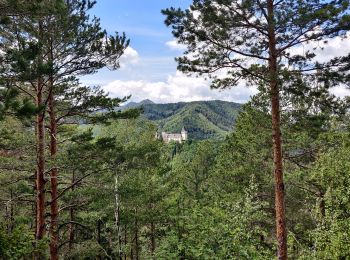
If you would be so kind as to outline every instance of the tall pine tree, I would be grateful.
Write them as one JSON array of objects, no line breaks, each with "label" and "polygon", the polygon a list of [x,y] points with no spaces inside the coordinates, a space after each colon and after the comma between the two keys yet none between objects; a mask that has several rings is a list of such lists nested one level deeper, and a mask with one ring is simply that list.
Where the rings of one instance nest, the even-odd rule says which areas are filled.
[{"label": "tall pine tree", "polygon": [[277,1],[273,0],[195,0],[189,10],[170,8],[162,11],[166,16],[166,25],[171,26],[178,42],[187,46],[187,50],[184,56],[177,58],[179,70],[188,73],[209,75],[212,79],[212,88],[232,88],[241,80],[245,80],[249,83],[260,86],[260,90],[269,93],[272,122],[272,129],[274,164],[275,192],[276,234],[278,246],[278,259],[287,259],[287,232],[285,220],[285,190],[283,178],[283,161],[280,110],[280,97],[286,81],[305,73],[316,72],[323,67],[314,61],[315,50],[306,51],[300,55],[295,52],[296,47],[305,45],[315,42],[324,42],[333,37],[345,35],[350,26],[349,19],[349,1],[345,0],[337,1],[326,1],[312,0],[308,1],[286,0]]},{"label": "tall pine tree", "polygon": [[[6,56],[11,65],[9,70],[6,66],[6,79],[11,81],[18,91],[35,101],[37,112],[36,120],[37,156],[36,189],[37,194],[36,211],[36,240],[39,241],[44,238],[46,222],[45,218],[46,202],[45,194],[48,187],[47,183],[46,172],[50,173],[50,189],[51,201],[49,201],[50,209],[50,251],[51,259],[58,259],[58,235],[57,231],[58,221],[58,169],[55,165],[55,160],[58,150],[58,126],[63,123],[67,123],[67,117],[75,117],[76,123],[79,117],[95,118],[99,116],[93,113],[107,108],[111,116],[122,116],[112,111],[117,105],[126,99],[110,99],[102,90],[80,86],[77,76],[91,74],[104,67],[115,69],[119,67],[118,60],[129,43],[124,35],[109,36],[100,26],[99,19],[95,17],[91,18],[88,13],[95,3],[94,1],[80,1],[76,0],[68,1],[54,1],[48,0],[40,2],[40,11],[15,17],[5,27],[4,45],[11,46],[6,51]],[[47,172],[46,146],[46,129],[48,129],[50,141],[50,169]]]}]

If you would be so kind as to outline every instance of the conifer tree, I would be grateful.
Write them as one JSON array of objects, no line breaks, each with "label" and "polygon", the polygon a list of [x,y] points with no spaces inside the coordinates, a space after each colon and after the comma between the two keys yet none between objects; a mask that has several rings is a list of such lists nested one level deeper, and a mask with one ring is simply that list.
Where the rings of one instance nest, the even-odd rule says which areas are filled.
[{"label": "conifer tree", "polygon": [[[129,42],[124,35],[108,36],[106,32],[101,29],[98,18],[91,19],[87,13],[94,5],[94,2],[76,1],[70,1],[55,15],[46,18],[46,43],[45,45],[48,50],[48,60],[51,66],[51,72],[48,78],[48,101],[50,141],[50,156],[54,165],[57,152],[57,136],[58,126],[69,117],[91,117],[94,111],[104,109],[111,111],[124,100],[118,99],[110,99],[103,91],[90,89],[87,87],[81,87],[75,78],[75,76],[95,73],[98,69],[108,66],[113,70],[119,67],[118,61],[124,50],[128,46]],[[58,235],[57,231],[58,213],[58,184],[57,180],[58,174],[57,166],[53,165],[51,171],[51,200],[50,204],[51,210],[51,221],[50,232],[51,238],[50,247],[51,257],[57,260],[58,250]],[[59,104],[61,100],[61,107]]]},{"label": "conifer tree", "polygon": [[[115,113],[114,108],[127,99],[111,99],[101,90],[81,86],[76,76],[91,74],[102,68],[108,66],[111,70],[119,67],[118,60],[129,43],[124,34],[112,36],[101,29],[99,19],[95,17],[91,18],[87,13],[94,5],[95,1],[41,1],[41,11],[14,18],[5,28],[7,34],[3,42],[11,47],[6,53],[7,61],[11,61],[11,67],[6,72],[6,79],[15,83],[15,88],[35,101],[37,112],[36,126],[37,146],[37,163],[36,184],[37,198],[36,215],[37,223],[36,240],[40,241],[44,236],[45,230],[45,213],[47,180],[45,176],[46,169],[45,148],[45,128],[49,129],[51,166],[50,172],[50,190],[51,200],[49,204],[51,209],[50,218],[50,251],[51,259],[58,259],[58,236],[57,232],[58,212],[58,170],[54,163],[57,153],[58,125],[67,122],[67,117],[75,117],[76,123],[78,117],[99,118],[94,112],[108,109],[110,115],[115,117],[124,115]],[[15,42],[12,46],[9,42]]]},{"label": "conifer tree", "polygon": [[[7,77],[8,69],[8,65],[13,61],[1,54],[0,61],[2,65],[0,72],[0,119],[2,118],[7,114],[15,113],[19,116],[29,116],[35,114],[36,111],[35,106],[28,98],[20,98],[18,97],[20,93],[17,88],[14,87],[11,78]],[[7,41],[6,39],[9,35],[7,31],[8,25],[12,23],[12,21],[21,17],[43,13],[49,14],[50,10],[42,7],[43,0],[32,2],[20,0],[2,0],[0,3],[0,35],[1,39],[0,42],[2,54],[4,54],[11,49],[12,41]]]},{"label": "conifer tree", "polygon": [[307,73],[311,74],[320,70],[324,66],[314,61],[315,49],[299,54],[294,51],[296,47],[304,46],[313,42],[324,42],[333,37],[345,35],[350,26],[349,7],[349,0],[332,1],[262,0],[195,0],[189,10],[170,8],[162,11],[167,17],[165,21],[166,25],[172,27],[174,35],[178,42],[187,46],[187,50],[184,56],[177,58],[179,70],[190,74],[207,75],[212,78],[212,87],[221,89],[233,87],[241,80],[245,79],[248,83],[260,86],[260,90],[269,94],[272,123],[272,128],[274,163],[276,225],[276,235],[278,247],[278,259],[287,259],[287,232],[285,220],[285,190],[283,178],[283,161],[280,110],[280,96],[286,88],[286,81]]}]

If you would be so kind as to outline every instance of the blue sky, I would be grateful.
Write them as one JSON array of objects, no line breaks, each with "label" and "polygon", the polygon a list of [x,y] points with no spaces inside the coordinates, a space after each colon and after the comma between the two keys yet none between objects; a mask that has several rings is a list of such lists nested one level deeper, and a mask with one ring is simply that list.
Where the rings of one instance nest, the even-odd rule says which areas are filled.
[{"label": "blue sky", "polygon": [[[203,78],[189,77],[176,70],[176,63],[173,58],[181,55],[185,47],[177,44],[171,33],[171,29],[166,27],[164,23],[165,17],[161,14],[161,10],[170,7],[188,8],[192,0],[140,0],[136,1],[126,0],[99,0],[90,13],[100,18],[102,27],[110,33],[119,32],[125,32],[132,42],[120,60],[121,68],[115,72],[104,69],[93,75],[82,77],[82,83],[89,85],[100,85],[114,97],[120,97],[132,95],[131,101],[140,101],[144,99],[150,99],[158,103],[164,103],[184,101],[207,100],[217,99],[242,103],[246,102],[258,91],[254,88],[246,88],[243,83],[229,90],[219,91],[210,89],[210,83]],[[344,41],[338,39],[332,39],[319,58],[328,58],[340,53],[339,50],[350,52],[350,40]],[[342,89],[337,89],[333,92],[339,96],[349,95],[349,91]],[[303,51],[308,46],[299,46],[295,51]]]},{"label": "blue sky", "polygon": [[173,40],[171,29],[167,28],[164,23],[164,17],[161,13],[162,9],[173,6],[176,7],[186,8],[190,5],[191,1],[187,0],[159,0],[139,1],[117,0],[98,0],[96,6],[92,10],[92,14],[100,18],[102,27],[110,33],[119,32],[125,32],[131,41],[130,46],[137,51],[140,61],[134,68],[132,72],[123,70],[121,71],[111,72],[104,70],[99,73],[98,77],[91,77],[101,83],[112,79],[127,80],[166,80],[168,75],[172,73],[176,70],[176,64],[173,57],[181,54],[181,51],[169,48],[166,43]]},{"label": "blue sky", "polygon": [[96,6],[91,10],[91,14],[100,18],[102,27],[106,29],[109,33],[118,32],[125,32],[131,41],[130,47],[121,59],[121,68],[116,71],[111,71],[104,69],[93,75],[87,76],[82,78],[83,83],[89,85],[100,85],[114,97],[120,97],[132,94],[131,101],[140,101],[147,98],[159,103],[163,103],[183,101],[206,100],[217,99],[240,102],[246,102],[255,91],[241,87],[221,92],[210,90],[209,83],[201,78],[191,78],[184,75],[176,70],[176,63],[173,58],[181,55],[183,51],[183,46],[179,46],[174,39],[171,33],[171,29],[166,27],[164,23],[165,17],[161,14],[161,10],[168,7],[175,7],[188,8],[192,1],[188,0],[151,0],[145,1],[109,0],[98,0]]},{"label": "blue sky", "polygon": [[173,39],[169,28],[164,25],[164,17],[161,13],[162,9],[173,6],[178,7],[187,8],[191,1],[187,0],[150,0],[146,1],[110,0],[99,0],[96,5],[95,9],[93,11],[101,20],[102,27],[107,29],[108,32],[119,31],[117,32],[125,31],[130,38],[132,47],[138,50],[141,56],[171,56],[175,55],[163,44],[167,41]]}]

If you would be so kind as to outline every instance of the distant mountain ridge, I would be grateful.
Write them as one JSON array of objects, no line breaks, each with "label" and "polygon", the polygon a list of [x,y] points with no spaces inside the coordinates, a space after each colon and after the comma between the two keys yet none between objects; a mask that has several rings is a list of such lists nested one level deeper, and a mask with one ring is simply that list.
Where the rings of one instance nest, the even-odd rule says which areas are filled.
[{"label": "distant mountain ridge", "polygon": [[147,99],[138,103],[134,102],[130,102],[121,108],[124,109],[143,107],[143,116],[149,120],[153,121],[158,125],[159,131],[164,131],[172,133],[179,133],[183,126],[188,131],[189,139],[196,139],[219,138],[224,136],[229,132],[233,130],[235,120],[241,108],[242,104],[218,100],[208,101],[180,102],[175,103],[157,104]]},{"label": "distant mountain ridge", "polygon": [[141,102],[130,102],[123,106],[122,107],[123,109],[130,108],[134,108],[139,107],[143,105],[151,104],[155,104],[154,102],[148,99],[144,99],[146,100],[142,100]]}]

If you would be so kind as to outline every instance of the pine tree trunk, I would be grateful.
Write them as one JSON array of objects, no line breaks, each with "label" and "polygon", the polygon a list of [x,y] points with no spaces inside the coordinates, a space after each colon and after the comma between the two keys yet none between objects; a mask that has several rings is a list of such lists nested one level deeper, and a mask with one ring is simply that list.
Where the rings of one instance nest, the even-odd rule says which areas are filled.
[{"label": "pine tree trunk", "polygon": [[[44,119],[45,111],[42,111],[37,114],[36,119],[36,154],[37,158],[36,167],[35,185],[36,193],[36,198],[35,209],[36,213],[35,221],[36,225],[35,236],[35,245],[36,248],[45,235],[45,186],[46,182],[45,177],[45,132]],[[42,78],[38,78],[38,83],[36,89],[36,103],[37,107],[42,108],[43,102],[43,90],[44,86]],[[34,253],[34,259],[43,259],[43,254],[39,251]]]},{"label": "pine tree trunk", "polygon": [[278,246],[277,255],[278,259],[283,260],[287,259],[287,234],[285,216],[285,192],[283,176],[282,142],[280,124],[280,102],[278,80],[278,68],[277,57],[278,55],[276,47],[276,40],[274,18],[274,0],[268,0],[267,3],[268,16],[269,20],[268,22],[269,26],[268,30],[269,38],[269,64],[270,80],[271,102],[272,125],[274,160],[275,195],[276,225],[276,234]]},{"label": "pine tree trunk", "polygon": [[151,253],[153,257],[154,257],[156,246],[156,238],[155,231],[156,233],[155,224],[153,220],[151,222]]},{"label": "pine tree trunk", "polygon": [[57,152],[57,126],[55,114],[54,109],[53,81],[52,76],[49,81],[50,81],[49,107],[50,125],[50,152],[52,163],[52,168],[50,172],[51,188],[51,201],[50,206],[51,214],[50,237],[50,260],[58,260],[58,235],[57,231],[58,225],[58,202],[57,198],[58,192],[58,182],[57,178],[58,174],[58,170],[56,166],[56,160],[55,160]]},{"label": "pine tree trunk", "polygon": [[[39,242],[44,238],[45,232],[45,186],[46,182],[45,177],[45,128],[44,124],[45,110],[43,109],[44,103],[43,93],[44,91],[44,84],[42,76],[38,76],[35,92],[36,90],[36,105],[40,110],[36,116],[35,128],[36,142],[36,155],[37,159],[36,164],[36,181],[35,185],[36,191],[36,204],[35,202],[36,217],[35,246],[38,246]],[[34,256],[36,260],[37,259],[43,259],[43,256],[41,252],[36,252]],[[39,21],[39,34],[41,38],[43,29],[41,21]],[[42,56],[43,55],[39,54],[37,62],[39,67],[42,63]]]},{"label": "pine tree trunk", "polygon": [[119,187],[118,179],[119,179],[118,173],[116,173],[115,178],[115,219],[117,235],[118,243],[118,258],[121,260],[122,258],[122,239],[120,221],[120,204]]},{"label": "pine tree trunk", "polygon": [[[45,176],[44,178],[45,170],[45,138],[44,115],[44,111],[41,112],[36,115],[36,146],[37,158],[36,181],[36,232],[35,237],[37,243],[44,238],[45,230]],[[42,79],[39,79],[37,84],[36,103],[37,107],[42,107],[43,101],[43,95],[42,97],[43,89],[43,84]]]},{"label": "pine tree trunk", "polygon": [[321,217],[320,221],[323,222],[326,215],[326,210],[325,197],[324,199],[325,193],[323,191],[319,191],[318,193],[319,201],[320,219]]},{"label": "pine tree trunk", "polygon": [[13,229],[14,212],[13,211],[13,191],[10,187],[10,200],[5,203],[5,219],[7,223],[7,234],[11,234]]},{"label": "pine tree trunk", "polygon": [[138,224],[137,209],[135,209],[135,250],[136,258],[134,259],[139,260],[139,243]]},{"label": "pine tree trunk", "polygon": [[[97,222],[97,241],[100,246],[102,246],[101,243],[101,221],[100,218]],[[101,255],[97,255],[99,256],[96,256],[96,259],[102,260],[102,256]]]},{"label": "pine tree trunk", "polygon": [[[73,222],[75,218],[74,213],[74,208],[72,207],[70,207],[69,212],[70,218],[69,231],[69,250],[71,251],[73,247],[73,243],[75,239],[75,231]],[[74,184],[75,183],[75,173],[73,170],[72,177],[72,182],[70,183]],[[73,192],[75,188],[73,184],[72,189]]]},{"label": "pine tree trunk", "polygon": [[13,198],[13,191],[11,188],[11,195],[10,200],[11,198],[10,209],[10,222],[9,226],[10,225],[9,229],[10,233],[12,233],[14,226],[14,207],[12,202]]},{"label": "pine tree trunk", "polygon": [[[127,238],[127,227],[125,224],[124,231],[124,241],[125,249],[127,246],[128,241]],[[127,254],[125,250],[124,255],[124,260],[128,259],[127,258]]]}]

